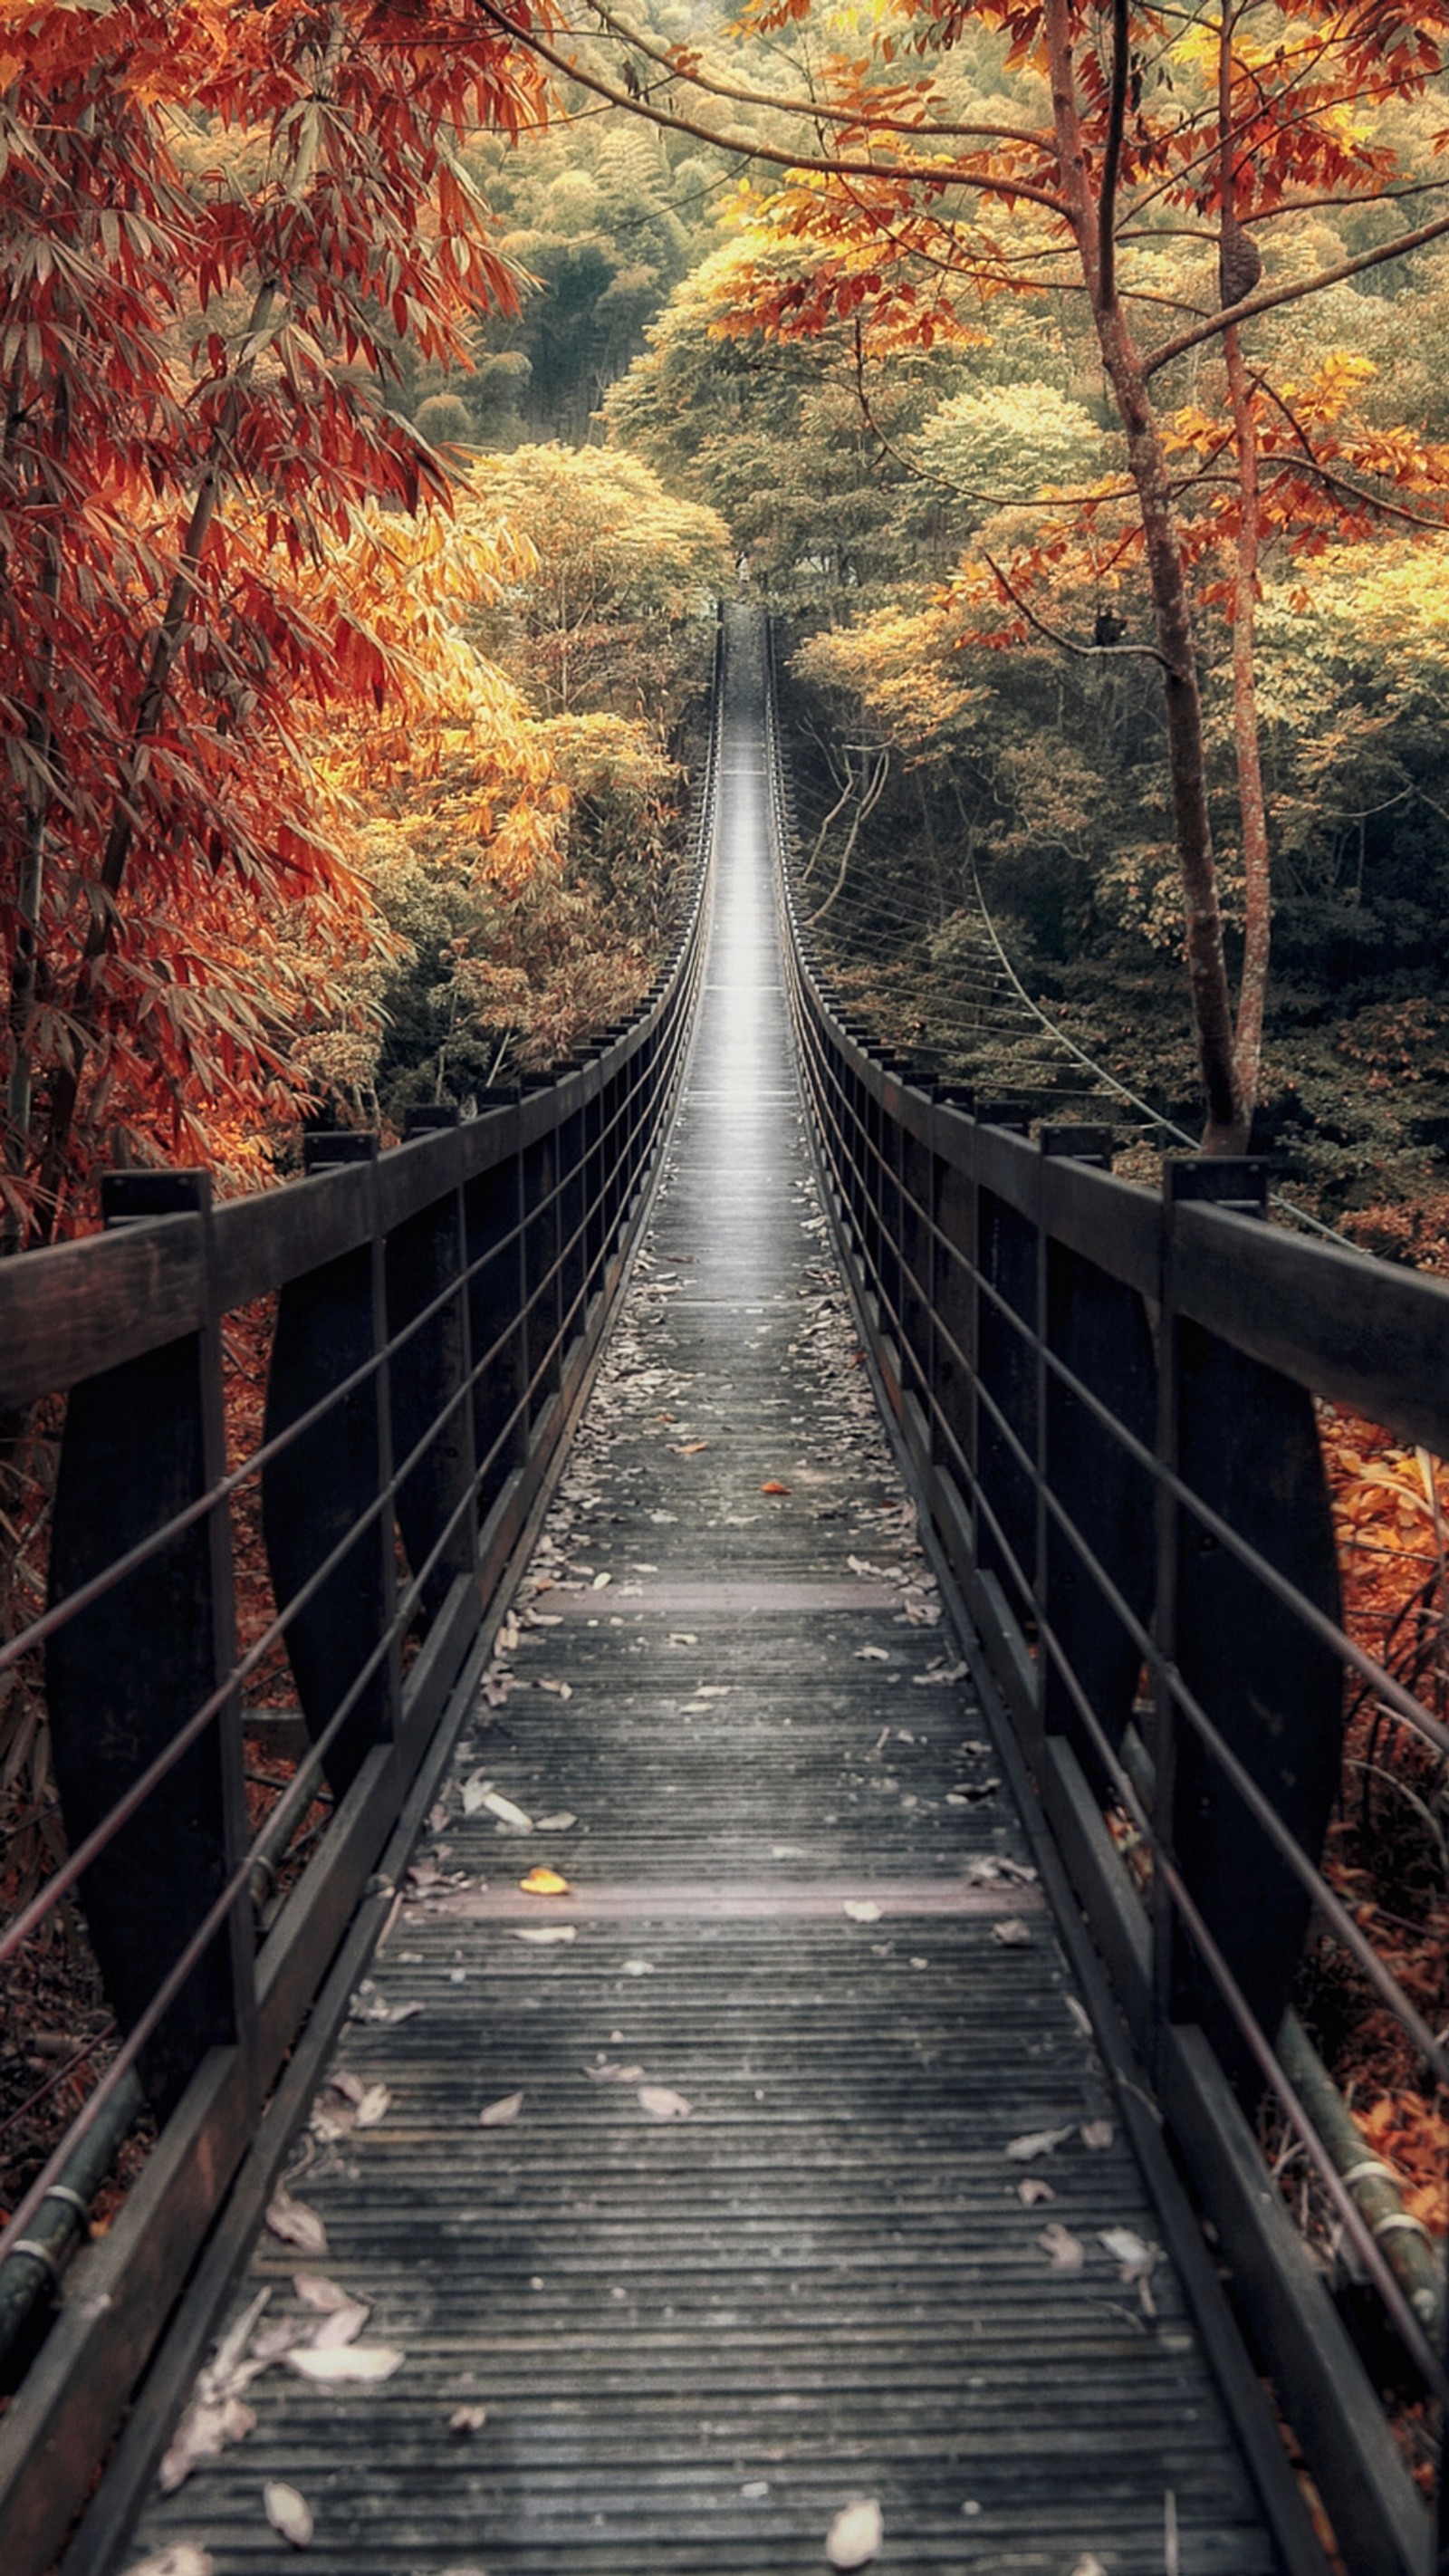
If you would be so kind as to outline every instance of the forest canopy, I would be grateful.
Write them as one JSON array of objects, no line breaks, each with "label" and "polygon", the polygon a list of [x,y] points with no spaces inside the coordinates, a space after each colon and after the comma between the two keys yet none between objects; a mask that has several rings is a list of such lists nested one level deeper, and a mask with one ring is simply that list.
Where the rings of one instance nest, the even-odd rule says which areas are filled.
[{"label": "forest canopy", "polygon": [[7,1250],[79,1222],[98,1161],[183,1154],[251,1183],[282,1166],[299,1118],[373,1118],[553,1059],[642,989],[665,933],[709,599],[739,569],[789,623],[808,862],[842,977],[892,1037],[969,1070],[960,996],[977,902],[988,904],[1040,1006],[1217,1148],[1274,1147],[1330,1209],[1435,1195],[1449,1111],[1441,955],[1449,802],[1440,753],[1449,432],[1444,12],[1228,0],[1189,10],[1019,5],[683,9],[404,7],[4,3],[0,215],[8,404],[0,478],[7,798],[1,887]]}]

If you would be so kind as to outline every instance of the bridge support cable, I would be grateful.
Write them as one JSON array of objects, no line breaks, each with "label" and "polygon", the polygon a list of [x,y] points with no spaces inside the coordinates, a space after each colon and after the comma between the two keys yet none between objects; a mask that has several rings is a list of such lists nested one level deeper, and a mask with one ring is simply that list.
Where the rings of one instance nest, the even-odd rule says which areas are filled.
[{"label": "bridge support cable", "polygon": [[[468,1711],[523,1550],[546,1507],[639,1236],[682,1077],[705,948],[721,715],[717,673],[711,746],[694,813],[684,927],[642,1007],[557,1074],[513,1086],[465,1122],[443,1109],[410,1113],[406,1142],[386,1153],[362,1134],[311,1138],[303,1181],[213,1208],[205,1173],[117,1174],[103,1186],[103,1234],[0,1263],[0,1411],[21,1423],[65,1397],[45,1612],[0,1648],[0,1675],[20,1675],[47,1710],[68,1851],[0,1930],[0,1962],[17,2005],[66,1908],[77,1903],[120,2034],[101,2076],[0,2229],[0,2364],[13,2394],[0,2426],[0,2518],[8,2576],[47,2569],[184,2286],[267,2112],[329,2036],[323,2004],[342,1958],[354,1983],[387,1912],[376,1869]],[[66,2265],[109,2157],[136,2115],[138,2084],[159,2135],[105,2237]],[[234,1341],[267,1381],[264,1415],[232,1353]]]},{"label": "bridge support cable", "polygon": [[[1113,1986],[1173,2149],[1231,2264],[1233,2296],[1356,2576],[1423,2576],[1449,2540],[1445,2477],[1429,2510],[1417,2485],[1436,2463],[1422,2436],[1448,2401],[1442,2260],[1396,2268],[1388,2248],[1406,2220],[1362,2207],[1335,2119],[1315,2120],[1298,2025],[1285,2023],[1308,1941],[1332,1944],[1366,2008],[1390,2016],[1429,2094],[1449,2077],[1445,2043],[1322,1863],[1342,1784],[1346,1714],[1370,1704],[1436,1761],[1449,1755],[1449,1734],[1432,1689],[1412,1691],[1346,1627],[1317,1419],[1320,1402],[1349,1408],[1440,1461],[1449,1456],[1449,1292],[1441,1283],[1268,1227],[1265,1165],[1189,1156],[1167,1161],[1159,1194],[1114,1177],[1110,1126],[1043,1124],[1031,1140],[1023,1113],[963,1104],[872,1048],[838,1013],[790,892],[788,799],[774,713],[772,777],[796,1024],[817,1151],[867,1340],[939,1547],[979,1639],[984,1666]],[[1367,2301],[1417,2403],[1401,2449],[1347,2319]],[[1296,2231],[1258,2140],[1266,2116],[1314,2180],[1317,2248]]]}]

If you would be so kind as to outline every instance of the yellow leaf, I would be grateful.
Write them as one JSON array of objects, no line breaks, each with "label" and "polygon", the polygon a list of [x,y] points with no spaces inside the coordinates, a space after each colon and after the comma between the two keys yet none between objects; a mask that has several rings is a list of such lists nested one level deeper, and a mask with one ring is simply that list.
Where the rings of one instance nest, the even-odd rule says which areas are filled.
[{"label": "yellow leaf", "polygon": [[570,1883],[559,1873],[548,1867],[540,1865],[535,1867],[519,1882],[522,1892],[540,1896],[559,1896],[571,1893]]}]

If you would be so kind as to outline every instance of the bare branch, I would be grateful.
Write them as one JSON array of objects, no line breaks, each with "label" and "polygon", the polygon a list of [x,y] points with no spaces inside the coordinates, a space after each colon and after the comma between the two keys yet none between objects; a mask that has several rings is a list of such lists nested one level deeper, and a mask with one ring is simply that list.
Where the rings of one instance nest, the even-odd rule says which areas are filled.
[{"label": "bare branch", "polygon": [[1007,597],[1035,630],[1056,647],[1080,658],[1101,659],[1124,658],[1146,658],[1156,662],[1171,678],[1182,678],[1157,646],[1142,644],[1085,645],[1055,629],[1036,612],[989,554],[983,560]]}]

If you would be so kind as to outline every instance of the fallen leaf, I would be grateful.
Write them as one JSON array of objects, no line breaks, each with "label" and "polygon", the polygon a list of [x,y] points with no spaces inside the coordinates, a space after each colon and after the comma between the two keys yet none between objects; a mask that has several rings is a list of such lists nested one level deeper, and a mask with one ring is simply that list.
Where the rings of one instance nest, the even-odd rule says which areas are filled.
[{"label": "fallen leaf", "polygon": [[1038,2237],[1037,2241],[1042,2250],[1048,2254],[1054,2268],[1075,2273],[1083,2268],[1085,2261],[1085,2247],[1061,2222],[1051,2222]]},{"label": "fallen leaf", "polygon": [[1026,2162],[1052,2152],[1074,2134],[1072,2126],[1024,2134],[1008,2142],[1005,2152],[1010,2160]]},{"label": "fallen leaf", "polygon": [[480,2125],[488,2128],[511,2124],[518,2118],[524,2099],[524,2093],[519,2091],[490,2103],[480,2114]]},{"label": "fallen leaf", "polygon": [[309,2380],[326,2384],[372,2382],[387,2379],[401,2366],[405,2356],[399,2348],[352,2343],[347,2345],[326,2347],[306,2346],[295,2349],[286,2356],[286,2366]]},{"label": "fallen leaf", "polygon": [[1026,2178],[1017,2185],[1019,2200],[1028,2208],[1051,2202],[1057,2197],[1051,2186],[1039,2178]]},{"label": "fallen leaf", "polygon": [[326,2314],[310,2337],[308,2349],[316,2351],[334,2350],[354,2343],[366,2324],[370,2313],[369,2307],[362,2302],[351,2301]]},{"label": "fallen leaf", "polygon": [[1093,2120],[1083,2124],[1080,2133],[1083,2145],[1091,2151],[1103,2151],[1111,2148],[1114,2138],[1114,2127],[1110,2120],[1104,2118]]},{"label": "fallen leaf", "polygon": [[653,1962],[640,1958],[630,1958],[623,1963],[622,1972],[626,1976],[637,1978],[655,1973]]},{"label": "fallen leaf", "polygon": [[514,1937],[526,1943],[537,1946],[548,1946],[572,1943],[577,1937],[576,1927],[572,1925],[549,1925],[547,1926],[522,1928],[515,1931]]},{"label": "fallen leaf", "polygon": [[573,1694],[571,1685],[565,1681],[547,1678],[539,1678],[534,1685],[541,1691],[555,1695],[565,1701],[570,1700]]},{"label": "fallen leaf", "polygon": [[238,2377],[238,2368],[249,2349],[255,2355],[254,2332],[271,2296],[269,2287],[257,2294],[219,2340],[211,2360],[198,2377],[195,2394],[202,2402],[217,2402],[234,2393],[237,2386],[245,2386],[254,2374],[249,2369]]},{"label": "fallen leaf", "polygon": [[572,1829],[577,1823],[577,1817],[570,1811],[560,1811],[535,1820],[534,1830],[538,1832],[563,1832]]},{"label": "fallen leaf", "polygon": [[855,2570],[866,2565],[878,2552],[882,2544],[883,2528],[880,2504],[874,2500],[852,2503],[837,2515],[828,2532],[825,2547],[830,2566],[837,2571]]},{"label": "fallen leaf", "polygon": [[1108,2571],[1103,2563],[1095,2553],[1089,2551],[1080,2558],[1071,2572],[1071,2576],[1108,2576]]},{"label": "fallen leaf", "polygon": [[169,2547],[132,2566],[126,2576],[214,2576],[214,2560],[205,2550],[188,2543],[181,2543]]},{"label": "fallen leaf", "polygon": [[314,2210],[283,2192],[278,2192],[266,2210],[265,2223],[270,2232],[284,2242],[296,2245],[304,2254],[321,2255],[329,2251],[324,2223]]},{"label": "fallen leaf", "polygon": [[314,2525],[311,2509],[299,2491],[285,2482],[270,2480],[264,2484],[263,2497],[267,2519],[273,2528],[294,2547],[305,2548],[312,2540]]},{"label": "fallen leaf", "polygon": [[778,1481],[771,1480],[762,1484],[760,1488],[762,1494],[772,1496],[788,1496],[791,1489],[786,1485]]},{"label": "fallen leaf", "polygon": [[198,2464],[218,2457],[225,2448],[240,2441],[256,2428],[256,2414],[235,2395],[218,2402],[194,2402],[185,2412],[159,2467],[159,2483],[163,2494],[175,2494]]},{"label": "fallen leaf", "polygon": [[877,1645],[869,1644],[855,1650],[855,1659],[875,1661],[888,1664],[892,1659],[889,1651]]},{"label": "fallen leaf", "polygon": [[257,2375],[297,2345],[311,2340],[316,2327],[310,2320],[293,2318],[276,2318],[253,2338],[249,2360],[235,2375],[234,2385],[238,2387],[248,2384],[252,2376]]},{"label": "fallen leaf", "polygon": [[710,1445],[708,1441],[701,1440],[682,1444],[669,1444],[674,1453],[683,1456],[693,1456],[707,1450]]},{"label": "fallen leaf", "polygon": [[482,2429],[487,2421],[487,2410],[482,2404],[465,2404],[456,2408],[449,2420],[449,2430],[455,2434],[468,2435]]},{"label": "fallen leaf", "polygon": [[354,2127],[362,2131],[379,2125],[391,2106],[392,2098],[389,2088],[379,2082],[366,2088],[356,2108]]},{"label": "fallen leaf", "polygon": [[696,1632],[670,1632],[666,1642],[672,1646],[692,1646],[698,1644],[698,1636]]},{"label": "fallen leaf", "polygon": [[567,1895],[572,1892],[568,1880],[551,1868],[540,1865],[534,1867],[519,1883],[522,1892],[542,1897]]},{"label": "fallen leaf", "polygon": [[364,2098],[366,2088],[361,2078],[346,2070],[340,2070],[328,2076],[326,2089],[333,2091],[355,2109]]},{"label": "fallen leaf", "polygon": [[320,2314],[340,2313],[356,2304],[352,2294],[337,2283],[321,2275],[300,2273],[293,2276],[293,2290],[302,2304]]},{"label": "fallen leaf", "polygon": [[913,1680],[916,1685],[954,1684],[967,1677],[968,1666],[962,1661],[943,1668],[914,1675]]},{"label": "fallen leaf", "polygon": [[1025,1922],[1018,1918],[1006,1918],[993,1925],[993,1937],[1000,1946],[1015,1947],[1033,1946],[1033,1935]]},{"label": "fallen leaf", "polygon": [[610,1587],[614,1578],[609,1571],[602,1571],[593,1577],[592,1587],[595,1591]]},{"label": "fallen leaf", "polygon": [[872,1900],[844,1900],[843,1911],[851,1920],[861,1923],[874,1923],[880,1919],[881,1911],[879,1904]]},{"label": "fallen leaf", "polygon": [[644,2084],[639,2088],[637,2098],[644,2111],[652,2117],[664,2120],[689,2118],[692,2107],[685,2097],[669,2088]]}]

